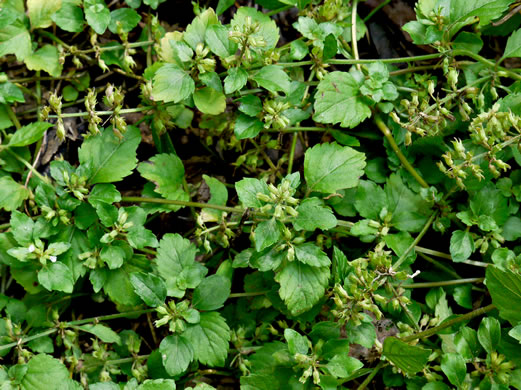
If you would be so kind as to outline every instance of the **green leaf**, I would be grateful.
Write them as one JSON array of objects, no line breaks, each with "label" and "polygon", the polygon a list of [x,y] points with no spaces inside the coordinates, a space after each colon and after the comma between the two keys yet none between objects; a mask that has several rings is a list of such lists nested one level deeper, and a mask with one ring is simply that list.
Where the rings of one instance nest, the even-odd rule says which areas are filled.
[{"label": "green leaf", "polygon": [[241,113],[237,118],[234,127],[234,133],[236,137],[240,140],[248,138],[253,138],[257,136],[261,131],[264,127],[264,123],[255,117],[253,117]]},{"label": "green leaf", "polygon": [[240,67],[235,67],[228,70],[227,75],[224,81],[224,89],[226,94],[230,94],[234,92],[239,90],[246,85],[248,79],[248,75],[247,71]]},{"label": "green leaf", "polygon": [[489,183],[489,184],[471,196],[470,201],[470,207],[475,216],[481,216],[485,215],[493,218],[500,227],[505,223],[509,216],[508,205],[507,199],[502,195],[500,190],[496,189],[493,184]]},{"label": "green leaf", "polygon": [[218,312],[203,312],[200,316],[200,320],[199,324],[188,327],[183,334],[192,346],[194,350],[194,356],[200,363],[211,366],[223,366],[228,353],[230,337],[230,330],[224,318]]},{"label": "green leaf", "polygon": [[95,205],[101,202],[105,203],[110,204],[121,201],[121,195],[120,193],[113,184],[96,184],[92,189],[89,195],[88,200],[89,204]]},{"label": "green leaf", "polygon": [[282,67],[275,65],[269,65],[263,67],[253,76],[253,80],[257,82],[260,87],[264,88],[273,93],[280,92],[284,92],[285,94],[289,94],[291,80]]},{"label": "green leaf", "polygon": [[27,6],[28,14],[31,24],[32,29],[41,28],[45,28],[51,26],[52,22],[51,16],[62,7],[62,0],[27,0]]},{"label": "green leaf", "polygon": [[315,97],[314,110],[315,108],[314,120],[321,123],[335,124],[339,122],[342,127],[352,128],[356,126],[371,115],[371,110],[364,100],[359,90],[361,85],[350,73],[335,71],[326,75],[319,83]]},{"label": "green leaf", "polygon": [[430,213],[430,205],[417,194],[413,193],[402,180],[399,174],[391,174],[387,181],[385,188],[387,199],[387,204],[388,212],[392,214],[392,223],[398,230],[412,232],[419,232],[426,222]]},{"label": "green leaf", "polygon": [[498,320],[492,317],[486,317],[482,319],[482,320],[478,329],[477,336],[480,343],[487,352],[491,353],[495,351],[500,341],[501,337],[501,326]]},{"label": "green leaf", "polygon": [[[206,175],[203,175],[203,178],[210,191],[211,196],[207,203],[209,204],[225,206],[228,199],[228,191],[226,187],[222,182],[215,178],[210,177]],[[219,210],[215,210],[208,208],[201,210],[201,215],[204,221],[212,221],[216,222],[220,219],[223,212]]]},{"label": "green leaf", "polygon": [[309,48],[308,47],[303,41],[299,40],[296,40],[291,42],[290,47],[290,55],[293,60],[299,61],[306,57],[307,56],[309,52]]},{"label": "green leaf", "polygon": [[234,0],[219,0],[218,4],[216,8],[216,13],[217,15],[221,15],[223,13],[234,4]]},{"label": "green leaf", "polygon": [[30,191],[22,185],[16,182],[9,176],[0,177],[0,208],[1,208],[7,211],[13,211],[20,207],[23,201],[27,199],[30,195]]},{"label": "green leaf", "polygon": [[232,29],[237,27],[240,31],[247,22],[248,18],[254,23],[258,22],[259,28],[254,34],[249,35],[250,39],[263,39],[266,45],[257,49],[261,51],[267,51],[275,48],[279,39],[279,29],[275,21],[271,19],[271,17],[253,8],[243,6],[236,11],[230,24]]},{"label": "green leaf", "polygon": [[63,384],[69,380],[69,373],[64,364],[57,359],[45,354],[39,354],[32,357],[27,364],[27,369],[20,384],[22,390],[36,390],[56,388],[56,385],[60,383]]},{"label": "green leaf", "polygon": [[249,116],[253,117],[257,115],[261,112],[263,107],[262,102],[258,96],[251,95],[247,95],[239,99],[240,104],[239,111]]},{"label": "green leaf", "polygon": [[162,340],[159,347],[164,367],[168,374],[173,376],[177,376],[185,372],[194,358],[194,351],[191,344],[187,338],[182,335],[169,335]]},{"label": "green leaf", "polygon": [[105,343],[112,343],[121,344],[121,339],[119,335],[114,331],[110,328],[104,325],[100,324],[87,324],[76,327],[85,332],[91,333],[97,337]]},{"label": "green leaf", "polygon": [[298,315],[308,310],[320,300],[323,296],[329,280],[330,272],[329,267],[315,267],[304,264],[299,261],[294,261],[289,263],[276,275],[276,279],[280,284],[279,295],[286,304],[292,315]]},{"label": "green leaf", "polygon": [[510,321],[513,323],[517,323],[521,321],[521,312],[519,308],[521,305],[521,275],[510,270],[502,270],[495,266],[489,265],[486,270],[486,285],[492,299],[492,303],[498,308],[500,317]]},{"label": "green leaf", "polygon": [[23,61],[26,57],[32,53],[31,38],[29,32],[21,20],[17,20],[12,23],[4,27],[0,28],[0,58],[8,54],[15,54],[18,61]]},{"label": "green leaf", "polygon": [[264,181],[252,178],[245,178],[235,183],[235,186],[239,199],[245,207],[259,208],[263,206],[263,202],[256,198],[257,193],[261,193],[267,195],[271,194],[270,193],[267,185]]},{"label": "green leaf", "polygon": [[412,346],[394,337],[388,337],[384,340],[383,351],[383,355],[396,366],[408,374],[412,375],[419,371],[423,370],[428,361],[431,351],[431,350],[422,348],[418,346]]},{"label": "green leaf", "polygon": [[213,115],[217,115],[225,111],[226,107],[226,99],[225,95],[221,92],[216,91],[214,88],[209,87],[205,87],[194,92],[193,96],[194,102],[197,108],[203,113]]},{"label": "green leaf", "polygon": [[270,219],[259,223],[255,229],[254,233],[255,241],[255,247],[257,252],[260,252],[265,249],[276,243],[280,239],[281,235],[281,227],[279,222],[274,218],[270,218]]},{"label": "green leaf", "polygon": [[16,241],[21,245],[28,245],[33,242],[33,237],[34,221],[30,217],[25,214],[15,210],[12,211],[10,221],[11,231]]},{"label": "green leaf", "polygon": [[161,278],[151,273],[146,274],[141,272],[137,273],[132,273],[130,276],[130,281],[137,295],[139,295],[148,306],[155,307],[162,305],[165,301],[167,293],[166,285]]},{"label": "green leaf", "polygon": [[63,68],[59,61],[59,53],[56,47],[49,45],[44,45],[44,46],[29,56],[26,57],[24,61],[28,69],[36,71],[42,70],[50,74],[51,76],[58,77],[60,76]]},{"label": "green leaf", "polygon": [[517,340],[521,343],[521,324],[512,328],[508,333],[511,337]]},{"label": "green leaf", "polygon": [[294,355],[298,353],[306,356],[309,350],[310,343],[307,337],[300,334],[294,330],[289,328],[284,329],[284,337],[288,345],[288,349],[290,354]]},{"label": "green leaf", "polygon": [[347,378],[353,373],[357,370],[363,367],[363,363],[356,359],[346,354],[338,354],[333,357],[325,366],[328,372],[332,375],[338,378]]},{"label": "green leaf", "polygon": [[128,33],[136,27],[141,19],[141,16],[134,10],[130,8],[119,8],[110,12],[110,18],[111,18],[109,26],[108,26],[110,31],[115,34],[118,33],[118,23],[122,24],[121,25],[121,29],[124,33]]},{"label": "green leaf", "polygon": [[69,32],[79,32],[83,31],[84,26],[85,22],[84,15],[82,8],[76,5],[72,2],[66,2],[64,1],[61,8],[55,13],[50,18],[62,29]]},{"label": "green leaf", "polygon": [[177,234],[166,233],[162,238],[158,249],[156,261],[159,274],[165,280],[167,289],[167,295],[180,298],[184,296],[184,291],[188,288],[196,288],[203,279],[208,271],[203,265],[195,261],[196,248],[190,241]]},{"label": "green leaf", "polygon": [[87,22],[97,34],[103,34],[106,30],[111,20],[110,12],[106,5],[104,0],[84,0],[84,8],[86,20]]},{"label": "green leaf", "polygon": [[329,207],[325,206],[323,201],[315,197],[314,197],[303,200],[297,208],[298,215],[293,224],[294,228],[298,231],[302,230],[313,231],[316,229],[327,230],[334,228],[337,224],[337,220],[332,211]]},{"label": "green leaf", "polygon": [[53,126],[52,124],[45,122],[33,122],[17,130],[11,138],[9,142],[8,146],[15,147],[26,146],[38,141],[41,139],[46,130]]},{"label": "green leaf", "polygon": [[454,353],[443,353],[441,361],[441,368],[444,373],[452,384],[458,388],[462,385],[465,379],[467,371],[465,361],[461,355]]},{"label": "green leaf", "polygon": [[205,40],[207,44],[209,49],[216,55],[222,58],[225,58],[234,54],[237,50],[237,44],[233,41],[229,39],[229,32],[228,28],[219,24],[213,24],[206,29]]},{"label": "green leaf", "polygon": [[50,291],[61,291],[67,293],[72,293],[74,286],[74,278],[72,273],[70,269],[64,263],[60,262],[53,263],[49,263],[38,272],[38,280],[41,284],[45,288]]},{"label": "green leaf", "polygon": [[510,35],[507,41],[503,56],[500,61],[507,58],[521,57],[521,28]]},{"label": "green leaf", "polygon": [[296,259],[302,263],[315,267],[328,267],[331,263],[331,262],[327,255],[317,246],[313,243],[309,242],[310,243],[304,243],[295,247],[295,255]]},{"label": "green leaf", "polygon": [[157,101],[172,102],[177,103],[191,96],[195,89],[195,85],[194,81],[186,71],[173,64],[168,63],[162,65],[154,74],[152,94],[153,99]]},{"label": "green leaf", "polygon": [[378,221],[380,212],[387,204],[386,194],[382,188],[372,181],[361,180],[357,188],[355,206],[362,217]]},{"label": "green leaf", "polygon": [[[0,103],[6,104],[10,103],[19,102],[23,103],[25,100],[22,90],[14,84],[8,81],[0,84]],[[5,117],[2,122],[4,121],[8,123],[1,123],[1,128],[7,128],[13,125],[4,106],[2,104],[0,114]],[[5,73],[0,73],[1,76],[5,75]]]},{"label": "green leaf", "polygon": [[199,310],[207,311],[214,310],[221,308],[224,304],[231,292],[231,281],[225,276],[214,274],[202,280],[193,293],[192,301],[193,307]]},{"label": "green leaf", "polygon": [[174,380],[170,379],[156,379],[154,380],[148,379],[138,386],[136,390],[174,390],[176,389],[176,385]]},{"label": "green leaf", "polygon": [[104,130],[101,134],[90,137],[84,141],[78,152],[79,160],[82,165],[90,165],[92,172],[89,180],[89,184],[116,182],[131,174],[137,163],[136,154],[137,147],[141,141],[141,135],[139,129],[133,126],[128,126],[126,131],[123,135],[123,139],[119,139],[110,128]]},{"label": "green leaf", "polygon": [[156,185],[155,191],[167,199],[174,200],[188,200],[188,196],[183,188],[183,181],[185,173],[184,167],[180,158],[173,154],[157,154],[148,161],[150,162],[143,162],[139,164],[137,169],[142,176]]},{"label": "green leaf", "polygon": [[208,9],[201,13],[187,26],[183,36],[184,41],[190,45],[192,49],[196,50],[197,44],[205,42],[205,38],[206,32],[209,26],[214,25],[219,23],[217,16],[212,8],[208,8]]},{"label": "green leaf", "polygon": [[[134,306],[141,304],[141,300],[138,295],[135,294],[133,287],[129,279],[129,274],[138,270],[133,266],[126,264],[121,267],[114,270],[106,270],[106,279],[103,284],[103,288],[105,292],[113,302],[123,305]],[[99,278],[98,282],[102,282],[105,275],[97,275]]]},{"label": "green leaf", "polygon": [[474,244],[474,240],[471,234],[467,231],[456,230],[452,233],[450,243],[450,253],[454,262],[461,262],[467,260],[473,252],[475,248]]},{"label": "green leaf", "polygon": [[364,174],[365,160],[365,155],[349,147],[343,147],[334,142],[328,143],[318,144],[306,151],[304,165],[304,174],[308,187],[309,191],[313,191],[325,193],[334,193],[339,190],[354,187],[358,184],[359,178]]}]

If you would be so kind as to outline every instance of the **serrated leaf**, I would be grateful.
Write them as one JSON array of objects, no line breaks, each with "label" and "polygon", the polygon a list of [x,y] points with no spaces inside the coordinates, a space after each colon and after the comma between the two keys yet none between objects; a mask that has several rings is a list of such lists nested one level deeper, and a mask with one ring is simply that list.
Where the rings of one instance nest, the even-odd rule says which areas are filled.
[{"label": "serrated leaf", "polygon": [[57,359],[45,354],[39,354],[32,357],[27,364],[27,369],[20,384],[22,390],[33,390],[50,389],[55,388],[57,383],[66,383],[69,379],[69,373],[64,364]]},{"label": "serrated leaf", "polygon": [[298,231],[300,230],[313,231],[316,229],[327,230],[334,228],[337,224],[337,220],[332,211],[329,207],[325,206],[323,200],[313,197],[303,200],[296,209],[298,215],[293,224],[294,228]]},{"label": "serrated leaf", "polygon": [[334,71],[326,75],[319,83],[315,97],[314,110],[315,108],[314,120],[321,123],[327,123],[334,124],[339,123],[343,127],[352,128],[356,126],[371,115],[371,111],[359,91],[361,85],[350,73]]},{"label": "serrated leaf", "polygon": [[110,12],[104,0],[84,0],[84,8],[86,20],[87,22],[97,34],[103,34],[106,30],[109,24],[111,19]]},{"label": "serrated leaf", "polygon": [[68,2],[64,2],[59,10],[51,16],[52,20],[62,29],[69,32],[80,32],[83,30],[85,22],[84,18],[84,14],[82,8],[78,6]]},{"label": "serrated leaf", "polygon": [[169,335],[162,340],[159,347],[159,351],[161,354],[162,361],[166,371],[169,375],[176,376],[181,374],[186,371],[189,365],[194,358],[194,351],[191,344],[187,338],[182,335]]},{"label": "serrated leaf", "polygon": [[521,28],[511,34],[508,39],[506,45],[503,56],[501,60],[508,58],[519,57],[521,56]]},{"label": "serrated leaf", "polygon": [[132,273],[130,276],[130,281],[137,295],[139,295],[148,306],[155,307],[162,305],[165,301],[167,292],[164,281],[159,277],[151,273],[146,274],[141,272],[139,273]]},{"label": "serrated leaf", "polygon": [[422,348],[418,346],[412,346],[394,337],[388,337],[384,340],[383,351],[383,355],[396,366],[405,372],[412,375],[424,368],[432,351],[431,350]]},{"label": "serrated leaf", "polygon": [[224,81],[224,89],[226,94],[229,94],[239,90],[246,85],[248,78],[248,73],[243,68],[239,67],[235,67],[228,70],[227,75]]},{"label": "serrated leaf", "polygon": [[36,142],[41,139],[46,130],[53,126],[52,124],[45,122],[33,122],[17,130],[11,138],[8,145],[11,147],[15,147],[26,146]]},{"label": "serrated leaf", "polygon": [[234,133],[238,140],[256,137],[261,131],[264,127],[264,123],[256,117],[252,117],[241,113],[237,118],[234,127]]},{"label": "serrated leaf", "polygon": [[116,182],[131,174],[137,163],[136,154],[137,147],[141,141],[141,135],[139,129],[134,126],[128,126],[126,131],[123,135],[123,139],[119,139],[110,128],[104,130],[98,135],[90,137],[84,141],[78,152],[79,161],[83,165],[90,165],[92,173],[89,179],[89,184]]},{"label": "serrated leaf", "polygon": [[202,280],[201,282],[193,292],[192,303],[196,309],[206,311],[220,309],[224,304],[231,292],[231,281],[225,276],[214,274]]},{"label": "serrated leaf", "polygon": [[0,29],[0,58],[8,54],[12,54],[16,55],[17,60],[22,61],[32,52],[31,39],[29,32],[21,20],[15,20],[14,22]]},{"label": "serrated leaf", "polygon": [[38,280],[43,287],[50,291],[61,291],[67,293],[72,293],[74,286],[74,278],[70,268],[61,262],[57,262],[53,263],[49,263],[41,269],[38,273]]},{"label": "serrated leaf", "polygon": [[226,107],[226,99],[225,95],[221,92],[217,91],[213,88],[209,87],[204,87],[204,88],[196,90],[193,95],[194,102],[197,108],[203,113],[212,115],[216,115],[220,114],[225,111]]},{"label": "serrated leaf", "polygon": [[229,56],[234,54],[237,50],[237,44],[233,41],[229,39],[229,32],[228,28],[220,24],[214,24],[209,26],[206,30],[205,40],[207,44],[209,49],[216,55],[220,57],[225,58]]},{"label": "serrated leaf", "polygon": [[279,222],[274,218],[270,218],[269,220],[260,222],[255,229],[254,233],[255,241],[255,247],[257,252],[260,252],[265,249],[276,243],[280,239],[281,235],[281,227]]},{"label": "serrated leaf", "polygon": [[297,354],[297,353],[305,355],[308,353],[310,343],[306,336],[303,336],[294,330],[287,327],[284,331],[284,337],[288,345],[288,351],[293,355]]},{"label": "serrated leaf", "polygon": [[119,8],[110,12],[110,23],[108,26],[110,31],[115,34],[118,33],[118,22],[121,26],[121,30],[125,33],[128,33],[138,25],[141,17],[136,11],[130,8]]},{"label": "serrated leaf", "polygon": [[276,280],[280,283],[279,295],[286,304],[292,315],[298,315],[308,310],[320,300],[323,296],[329,280],[330,272],[329,267],[315,267],[304,264],[298,261],[294,261],[287,264],[276,276]]},{"label": "serrated leaf", "polygon": [[77,328],[85,332],[91,333],[97,337],[105,343],[112,343],[121,344],[121,339],[119,335],[114,331],[110,328],[104,325],[100,324],[87,324],[83,325],[77,326]]},{"label": "serrated leaf", "polygon": [[294,247],[295,249],[295,256],[298,261],[305,264],[315,267],[328,267],[331,263],[331,262],[327,255],[317,246],[313,243],[309,242]]},{"label": "serrated leaf", "polygon": [[252,79],[257,82],[260,87],[264,88],[273,93],[280,92],[284,92],[285,94],[289,94],[291,80],[282,67],[275,65],[269,65],[263,67],[256,73],[254,75]]},{"label": "serrated leaf", "polygon": [[23,201],[27,199],[30,195],[30,191],[21,184],[17,183],[9,176],[0,177],[0,208],[1,208],[7,211],[13,211],[20,207]]},{"label": "serrated leaf", "polygon": [[363,367],[363,363],[357,359],[347,355],[348,354],[338,354],[333,357],[326,365],[326,369],[332,375],[338,378],[347,378],[353,373],[357,370]]},{"label": "serrated leaf", "polygon": [[201,13],[187,26],[183,36],[184,41],[186,42],[195,50],[199,43],[204,43],[205,41],[206,30],[207,30],[209,26],[219,23],[214,11],[212,8],[208,8],[208,9]]},{"label": "serrated leaf", "polygon": [[245,178],[235,183],[235,187],[239,198],[243,205],[247,207],[259,208],[263,206],[263,203],[256,197],[257,193],[260,193],[268,195],[270,193],[267,185],[264,181],[252,178]]},{"label": "serrated leaf", "polygon": [[452,233],[450,243],[450,252],[453,262],[461,262],[467,260],[473,252],[475,248],[474,244],[474,240],[471,234],[467,231],[456,230]]},{"label": "serrated leaf", "polygon": [[183,164],[180,158],[173,154],[157,154],[148,161],[140,163],[137,169],[142,176],[156,185],[155,191],[168,199],[179,199],[179,193],[184,191],[182,188],[183,180],[185,172]]},{"label": "serrated leaf", "polygon": [[339,190],[354,187],[358,184],[359,178],[364,174],[365,160],[365,155],[349,147],[343,147],[334,142],[328,143],[318,144],[306,151],[304,165],[304,174],[309,190],[324,193],[334,193]]},{"label": "serrated leaf", "polygon": [[379,220],[380,211],[387,206],[386,194],[382,188],[372,181],[361,180],[357,188],[355,206],[362,217],[374,220]]},{"label": "serrated leaf", "polygon": [[486,284],[492,299],[492,303],[498,308],[500,317],[508,320],[513,323],[517,323],[521,321],[521,312],[519,308],[521,305],[521,274],[508,270],[502,270],[495,266],[489,265],[486,270]]},{"label": "serrated leaf", "polygon": [[184,296],[184,291],[188,288],[196,288],[203,279],[208,271],[206,267],[195,261],[196,248],[189,240],[185,239],[178,234],[166,233],[160,241],[156,260],[158,272],[162,276],[166,283],[167,289],[167,295],[180,298]]},{"label": "serrated leaf", "polygon": [[51,26],[52,22],[51,16],[62,7],[62,0],[27,0],[27,6],[29,18],[33,29],[38,28],[45,28]]},{"label": "serrated leaf", "polygon": [[218,312],[203,312],[200,316],[200,323],[196,325],[188,327],[183,334],[191,344],[194,350],[194,357],[203,364],[211,366],[223,366],[228,352],[230,337],[230,330],[224,318]]},{"label": "serrated leaf", "polygon": [[255,33],[249,35],[250,39],[263,39],[266,45],[257,49],[261,51],[267,51],[275,48],[279,39],[279,29],[275,21],[268,16],[253,8],[244,6],[239,8],[235,13],[233,18],[230,24],[232,29],[237,27],[240,31],[249,18],[254,23],[258,23],[259,27]]},{"label": "serrated leaf", "polygon": [[63,68],[63,66],[59,61],[59,53],[56,47],[49,45],[45,45],[32,54],[26,57],[24,61],[28,69],[36,71],[42,70],[50,74],[51,76],[58,77],[60,76]]},{"label": "serrated leaf", "polygon": [[172,102],[177,103],[191,96],[195,89],[195,85],[194,81],[186,71],[173,64],[168,63],[162,65],[154,74],[152,94],[152,98],[157,101]]}]

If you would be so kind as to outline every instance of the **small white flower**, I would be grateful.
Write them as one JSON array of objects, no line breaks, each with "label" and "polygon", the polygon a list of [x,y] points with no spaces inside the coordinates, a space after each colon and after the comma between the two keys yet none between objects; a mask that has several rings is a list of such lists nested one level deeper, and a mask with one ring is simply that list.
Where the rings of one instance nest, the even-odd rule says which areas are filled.
[{"label": "small white flower", "polygon": [[57,261],[57,257],[55,256],[49,256],[49,260],[54,263],[55,262]]},{"label": "small white flower", "polygon": [[34,252],[36,248],[35,248],[34,244],[31,244],[28,249],[28,250],[29,253],[33,253]]}]

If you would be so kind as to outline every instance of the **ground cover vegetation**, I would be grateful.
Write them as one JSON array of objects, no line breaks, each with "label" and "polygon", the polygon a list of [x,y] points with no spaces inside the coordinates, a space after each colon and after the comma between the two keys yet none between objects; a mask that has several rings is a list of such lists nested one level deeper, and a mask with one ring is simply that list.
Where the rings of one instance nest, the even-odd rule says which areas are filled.
[{"label": "ground cover vegetation", "polygon": [[519,213],[521,198],[521,4],[511,0],[422,0],[413,5],[403,1],[283,0],[232,1],[122,0],[1,0],[0,9],[0,389],[46,389],[138,390],[240,388],[247,390],[403,388],[414,390],[521,388],[521,220]]}]

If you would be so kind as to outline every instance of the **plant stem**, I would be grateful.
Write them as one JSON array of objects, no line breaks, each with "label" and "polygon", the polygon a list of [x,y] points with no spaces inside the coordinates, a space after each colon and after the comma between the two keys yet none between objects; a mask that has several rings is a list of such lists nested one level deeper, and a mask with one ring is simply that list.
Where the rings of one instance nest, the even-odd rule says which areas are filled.
[{"label": "plant stem", "polygon": [[11,155],[20,162],[24,165],[37,177],[43,182],[46,183],[48,182],[48,179],[35,169],[31,164],[14,152],[12,151],[8,148],[4,150]]},{"label": "plant stem", "polygon": [[392,266],[394,270],[398,270],[401,265],[405,260],[408,255],[416,246],[421,239],[426,233],[437,215],[437,211],[433,212],[428,220],[420,232],[411,244],[406,250],[399,258],[396,263]]},{"label": "plant stem", "polygon": [[368,23],[366,22],[377,12],[382,8],[391,2],[391,0],[386,0],[380,4],[376,7],[363,19],[364,23]]},{"label": "plant stem", "polygon": [[12,121],[16,128],[16,129],[20,129],[22,127],[15,113],[12,108],[9,104],[7,104],[5,105],[9,119]]},{"label": "plant stem", "polygon": [[468,278],[464,279],[460,279],[444,281],[434,282],[427,282],[407,284],[402,284],[401,287],[409,289],[418,288],[427,288],[443,286],[448,286],[464,284],[471,283],[482,283],[484,280],[484,278]]},{"label": "plant stem", "polygon": [[425,181],[408,161],[401,151],[396,142],[390,130],[379,115],[376,115],[374,120],[376,125],[387,139],[391,147],[396,154],[399,159],[404,167],[416,180],[423,188],[428,188],[429,186]]},{"label": "plant stem", "polygon": [[197,202],[193,202],[177,200],[171,200],[159,198],[149,198],[133,196],[127,197],[122,197],[120,202],[135,203],[147,203],[166,204],[183,206],[190,207],[203,208],[207,208],[219,210],[232,213],[243,213],[244,209],[240,207],[230,207],[218,205]]},{"label": "plant stem", "polygon": [[[119,114],[128,114],[146,111],[153,109],[156,106],[143,106],[145,107],[140,107],[128,109],[124,109],[120,110]],[[84,112],[79,112],[75,113],[64,113],[60,116],[63,118],[82,117],[88,117],[90,113]],[[96,115],[112,115],[115,111],[110,110],[108,111],[96,111]],[[48,118],[58,118],[58,115],[49,115]],[[170,105],[169,103],[162,106]]]},{"label": "plant stem", "polygon": [[[450,260],[452,260],[452,258],[450,254],[445,253],[418,246],[416,246],[415,249],[418,252]],[[490,264],[486,263],[472,260],[466,260],[461,263],[482,267],[486,267]]]},{"label": "plant stem", "polygon": [[372,371],[360,385],[357,389],[358,390],[362,390],[366,388],[377,374],[378,373],[380,369],[384,367],[385,363],[384,361],[380,361],[373,369]]},{"label": "plant stem", "polygon": [[270,291],[262,291],[260,292],[252,292],[236,293],[232,293],[227,297],[230,298],[235,298],[248,297],[264,295]]},{"label": "plant stem", "polygon": [[287,174],[291,174],[293,167],[295,152],[298,136],[298,132],[294,132],[292,139],[292,142],[290,148],[290,152],[288,161]]},{"label": "plant stem", "polygon": [[[357,44],[357,35],[356,24],[357,10],[358,0],[353,0],[352,2],[351,17],[351,36],[352,46],[353,56],[355,60],[359,60],[359,56]],[[361,68],[361,67],[360,63],[356,63],[356,67],[360,72]]]},{"label": "plant stem", "polygon": [[416,248],[418,247],[415,247],[415,249],[421,257],[432,264],[439,269],[452,276],[456,278],[460,278],[459,274],[453,270],[447,267],[446,266],[421,252],[419,252]]},{"label": "plant stem", "polygon": [[444,322],[441,324],[433,328],[402,338],[401,339],[402,341],[407,342],[412,341],[417,339],[426,338],[436,334],[437,333],[442,330],[452,326],[461,322],[468,321],[474,318],[482,315],[496,308],[495,304],[490,304],[490,305],[477,309],[473,311],[452,319]]}]

